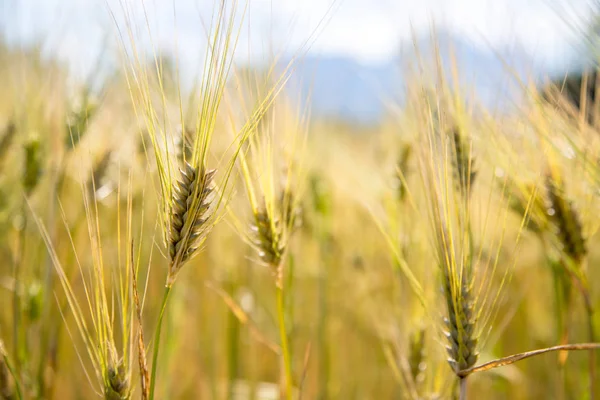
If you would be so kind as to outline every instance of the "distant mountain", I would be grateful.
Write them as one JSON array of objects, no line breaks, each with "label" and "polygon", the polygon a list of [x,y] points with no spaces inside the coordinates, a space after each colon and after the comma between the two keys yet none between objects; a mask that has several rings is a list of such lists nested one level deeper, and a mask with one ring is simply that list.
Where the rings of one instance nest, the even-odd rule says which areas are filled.
[{"label": "distant mountain", "polygon": [[398,99],[402,82],[399,66],[391,62],[372,65],[362,64],[352,58],[326,56],[322,57],[308,56],[299,64],[290,84],[290,91],[302,93],[303,97],[310,96],[311,102],[312,116],[339,118],[352,121],[369,122],[377,120],[381,116],[383,109],[382,100],[389,96]]},{"label": "distant mountain", "polygon": [[[346,120],[360,122],[373,122],[382,116],[385,110],[384,103],[389,100],[402,101],[403,88],[405,83],[402,66],[415,58],[414,47],[411,42],[399,47],[408,50],[401,50],[396,58],[377,64],[363,64],[351,58],[327,56],[308,56],[301,61],[291,81],[290,91],[311,97],[312,114],[321,117],[342,118]],[[449,46],[451,44],[460,76],[461,85],[469,99],[474,92],[478,101],[489,107],[502,109],[511,104],[515,99],[517,84],[516,78],[523,80],[540,77],[547,72],[543,66],[537,65],[523,52],[516,49],[504,49],[498,53],[477,46],[450,34],[441,32],[437,34],[440,45],[440,54],[447,76],[451,74],[450,70],[451,60]],[[420,54],[426,59],[432,52],[431,40],[421,39],[417,41]]]}]

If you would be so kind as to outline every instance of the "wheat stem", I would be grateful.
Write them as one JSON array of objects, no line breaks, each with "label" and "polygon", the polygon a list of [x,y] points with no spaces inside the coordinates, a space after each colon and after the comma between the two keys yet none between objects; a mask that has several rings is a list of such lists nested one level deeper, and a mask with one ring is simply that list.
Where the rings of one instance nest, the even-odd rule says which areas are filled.
[{"label": "wheat stem", "polygon": [[512,364],[524,359],[551,352],[558,351],[566,351],[587,350],[585,351],[600,349],[600,343],[585,343],[581,344],[573,344],[554,346],[552,347],[534,350],[505,357],[463,370],[459,371],[457,374],[462,380],[473,373],[486,371],[492,369]]},{"label": "wheat stem", "polygon": [[[228,318],[227,340],[228,338],[227,348],[228,386],[227,399],[235,399],[235,384],[239,376],[241,352],[240,349],[240,331],[241,323],[234,312],[230,312]],[[236,277],[231,280],[228,284],[228,292],[234,294],[238,286]]]},{"label": "wheat stem", "polygon": [[281,344],[281,348],[285,373],[285,387],[286,399],[291,400],[292,398],[292,376],[290,355],[285,321],[284,304],[284,290],[281,285],[277,285],[277,307]]},{"label": "wheat stem", "polygon": [[[593,319],[594,312],[590,297],[589,291],[586,289],[582,290],[584,300],[588,326],[588,333],[590,342],[596,342],[596,337]],[[596,376],[596,360],[595,353],[593,350],[589,352],[589,380],[590,400],[594,400],[595,396]]]},{"label": "wheat stem", "polygon": [[466,377],[461,377],[459,383],[459,388],[460,392],[459,397],[460,400],[467,400],[467,377],[465,376]]},{"label": "wheat stem", "polygon": [[153,354],[151,375],[150,384],[150,391],[149,400],[153,400],[156,383],[156,376],[158,360],[159,349],[161,336],[161,329],[166,308],[170,292],[172,287],[169,285],[165,286],[165,290],[162,301],[161,310],[159,317],[158,322],[155,333],[155,338],[153,346]]},{"label": "wheat stem", "polygon": [[19,339],[26,339],[23,330],[23,321],[21,321],[21,281],[21,266],[23,257],[25,253],[25,247],[27,223],[26,212],[26,200],[22,202],[21,214],[23,219],[23,224],[19,227],[17,239],[16,251],[14,256],[13,277],[13,323],[15,366],[16,373],[21,379],[24,359],[25,344]]},{"label": "wheat stem", "polygon": [[140,381],[141,400],[148,400],[149,392],[149,381],[148,370],[144,340],[143,320],[142,315],[142,310],[139,299],[139,294],[137,286],[137,273],[133,256],[134,252],[133,246],[134,242],[131,239],[131,257],[132,291],[138,323],[138,361]]}]

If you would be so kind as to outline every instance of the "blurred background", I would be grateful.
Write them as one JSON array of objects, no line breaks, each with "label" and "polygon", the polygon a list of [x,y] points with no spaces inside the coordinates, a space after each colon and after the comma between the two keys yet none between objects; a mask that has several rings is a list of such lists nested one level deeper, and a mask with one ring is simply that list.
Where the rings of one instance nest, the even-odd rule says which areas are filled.
[{"label": "blurred background", "polygon": [[[475,290],[478,364],[530,349],[597,340],[600,272],[597,232],[600,227],[600,108],[596,99],[600,4],[593,0],[256,0],[225,2],[237,10],[239,39],[228,79],[206,83],[205,57],[218,0],[0,0],[0,356],[0,399],[142,399],[137,345],[138,323],[143,329],[149,364],[169,262],[169,201],[160,188],[216,167],[215,181],[227,185],[227,205],[198,254],[180,270],[165,317],[156,391],[158,399],[283,399],[282,336],[289,338],[294,392],[304,399],[457,399],[457,377],[449,366],[445,318],[450,304],[443,297],[443,282],[435,239],[445,227],[432,221],[436,211],[463,207],[473,233],[463,257],[478,265],[469,289]],[[588,352],[559,352],[469,376],[469,399],[593,399],[589,386],[600,363]],[[260,226],[269,198],[277,215],[268,226],[286,238],[282,276],[266,267]],[[187,175],[179,173],[191,138],[206,128],[215,132],[205,166]],[[258,138],[239,145],[249,164],[229,163],[244,126]],[[134,305],[133,282],[143,289],[141,323]],[[286,291],[282,313],[276,307],[277,289]],[[91,334],[81,335],[80,321],[88,321]],[[449,222],[449,230],[461,236],[463,226]],[[257,201],[252,205],[249,183],[254,181]],[[107,302],[104,314],[88,303]],[[253,117],[267,97],[271,107]],[[278,315],[283,313],[288,326],[279,330]],[[112,334],[94,335],[103,323]],[[199,107],[221,98],[220,107]],[[126,273],[135,263],[136,280]],[[280,95],[270,98],[270,86]]]},{"label": "blurred background", "polygon": [[[513,98],[506,86],[514,77],[507,78],[507,71],[521,79],[539,82],[548,77],[557,78],[569,71],[580,71],[589,61],[589,44],[585,38],[594,30],[597,6],[593,0],[532,0],[524,3],[519,1],[429,0],[416,2],[379,0],[374,2],[361,0],[329,1],[260,0],[249,3],[236,56],[239,65],[265,65],[273,55],[290,59],[312,34],[317,34],[294,77],[296,90],[311,94],[314,116],[348,119],[371,123],[383,116],[386,100],[397,100],[404,81],[403,67],[414,59],[415,42],[424,54],[430,50],[433,25],[448,64],[448,46],[452,45],[464,84],[488,106],[504,108]],[[106,73],[120,66],[118,26],[124,35],[124,20],[129,17],[139,29],[148,20],[153,36],[137,44],[150,54],[151,50],[178,63],[183,84],[190,84],[200,65],[206,43],[206,28],[213,10],[213,1],[146,1],[142,12],[142,2],[110,0],[100,1],[70,0],[2,0],[4,41],[12,46],[39,46],[43,54],[60,60],[75,77],[85,77],[92,73]]]}]

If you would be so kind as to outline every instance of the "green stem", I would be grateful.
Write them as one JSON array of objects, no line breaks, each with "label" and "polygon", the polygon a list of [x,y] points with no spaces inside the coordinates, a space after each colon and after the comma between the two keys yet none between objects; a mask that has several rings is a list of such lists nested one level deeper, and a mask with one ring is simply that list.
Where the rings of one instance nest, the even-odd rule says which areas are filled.
[{"label": "green stem", "polygon": [[[556,340],[561,343],[564,337],[568,342],[569,334],[568,330],[569,328],[568,319],[570,314],[569,287],[571,281],[567,275],[565,267],[560,263],[546,256],[546,262],[552,273],[555,300],[554,304],[556,317]],[[560,377],[557,381],[557,394],[561,400],[567,397],[568,385],[568,371],[565,366],[565,362],[557,359]],[[548,254],[545,242],[540,234],[544,250],[544,254]]]},{"label": "green stem", "polygon": [[[583,293],[586,311],[588,325],[588,329],[589,341],[593,343],[596,339],[593,318],[594,312],[590,297],[588,290],[584,290]],[[596,362],[595,351],[591,350],[589,353],[589,373],[590,395],[589,399],[594,400],[595,396],[596,376]]]},{"label": "green stem", "polygon": [[291,400],[292,398],[292,378],[291,363],[285,322],[284,305],[284,297],[283,288],[278,285],[277,288],[277,306],[279,325],[281,345],[286,383],[285,381],[286,399]]},{"label": "green stem", "polygon": [[329,398],[328,387],[330,380],[329,374],[330,366],[329,352],[330,348],[328,341],[327,331],[328,313],[327,287],[328,283],[328,275],[327,268],[323,268],[323,272],[322,272],[318,282],[319,310],[318,331],[319,353],[319,400],[326,400]]},{"label": "green stem", "polygon": [[[574,280],[583,298],[587,319],[589,339],[591,343],[595,343],[595,332],[593,318],[594,311],[593,308],[588,283],[586,278],[582,272],[582,277],[576,276]],[[592,349],[589,354],[589,398],[590,400],[594,400],[595,396],[596,366],[596,360],[595,353]],[[581,264],[578,267],[579,271],[583,271]]]},{"label": "green stem", "polygon": [[[234,313],[230,311],[228,318],[228,347],[227,345],[228,359],[227,365],[228,371],[228,390],[227,399],[235,399],[234,392],[235,384],[238,378],[239,373],[240,357],[239,338],[240,340],[240,322]],[[234,296],[237,285],[233,281],[229,283],[229,292]]]},{"label": "green stem", "polygon": [[169,295],[171,291],[171,285],[165,286],[165,290],[162,301],[161,309],[157,326],[155,332],[154,336],[155,338],[153,346],[153,351],[152,366],[150,384],[150,391],[149,400],[153,400],[156,383],[156,376],[160,343],[161,335],[161,329]]},{"label": "green stem", "polygon": [[22,370],[22,366],[25,357],[23,343],[21,343],[22,335],[25,340],[24,335],[21,318],[21,293],[22,285],[20,284],[21,276],[21,268],[22,260],[25,250],[26,228],[27,224],[26,213],[26,202],[23,200],[21,212],[23,220],[23,225],[19,228],[18,235],[18,240],[14,257],[13,278],[14,287],[13,296],[13,326],[15,361],[15,369],[17,374],[21,379]]}]

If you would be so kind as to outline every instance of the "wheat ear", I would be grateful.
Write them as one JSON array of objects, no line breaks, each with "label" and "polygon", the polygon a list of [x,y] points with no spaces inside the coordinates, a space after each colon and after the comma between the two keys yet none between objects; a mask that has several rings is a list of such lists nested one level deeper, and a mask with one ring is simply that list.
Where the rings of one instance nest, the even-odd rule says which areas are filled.
[{"label": "wheat ear", "polygon": [[566,198],[563,187],[549,175],[546,180],[546,187],[549,203],[548,213],[555,226],[555,233],[561,244],[565,254],[579,265],[587,253],[586,242],[583,233],[582,227],[579,216],[573,204]]},{"label": "wheat ear", "polygon": [[471,144],[463,135],[458,127],[455,127],[451,133],[453,156],[452,163],[454,170],[454,177],[458,187],[457,189],[462,193],[469,194],[476,177],[477,173],[474,168],[475,161],[472,155]]},{"label": "wheat ear", "polygon": [[420,329],[412,334],[410,337],[409,346],[409,353],[408,362],[410,369],[411,376],[415,385],[418,386],[424,379],[426,365],[425,360],[425,329]]},{"label": "wheat ear", "polygon": [[278,287],[282,285],[282,259],[285,249],[284,243],[280,240],[281,236],[281,229],[280,222],[274,219],[272,215],[265,210],[257,210],[254,217],[254,223],[251,228],[255,235],[254,242],[258,250],[258,254],[262,262],[269,266],[276,278],[276,283]]},{"label": "wheat ear", "polygon": [[130,398],[131,389],[128,368],[125,364],[123,359],[116,359],[114,354],[108,358],[110,359],[106,372],[104,394],[105,392],[105,400],[126,400]]},{"label": "wheat ear", "polygon": [[211,226],[208,222],[211,217],[214,186],[213,181],[216,170],[205,170],[202,166],[199,171],[187,162],[184,168],[180,170],[180,180],[174,184],[173,197],[168,243],[168,247],[170,261],[167,285],[172,285],[180,269],[196,252],[210,230]]}]

